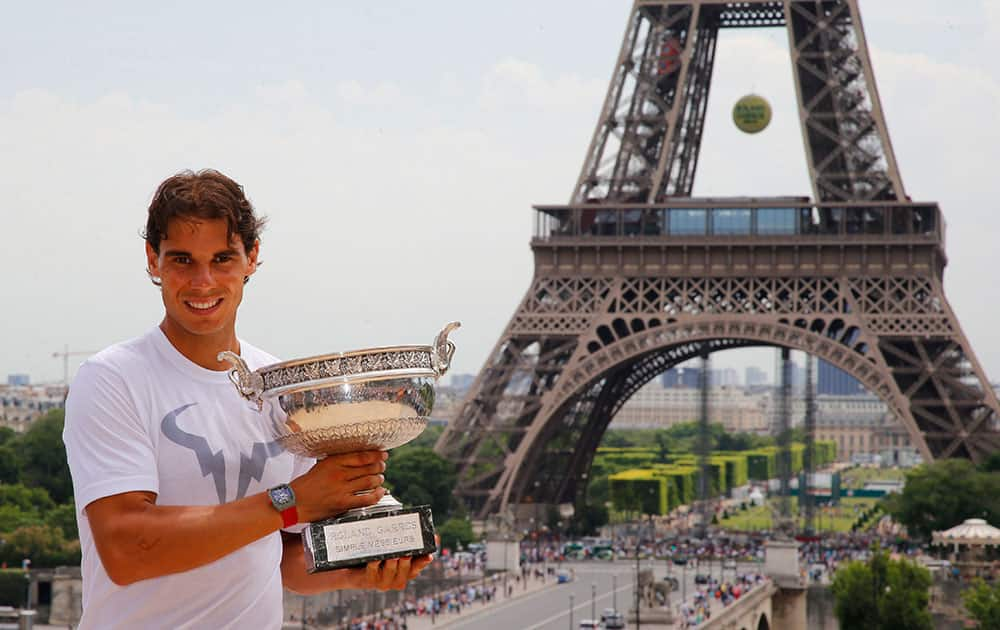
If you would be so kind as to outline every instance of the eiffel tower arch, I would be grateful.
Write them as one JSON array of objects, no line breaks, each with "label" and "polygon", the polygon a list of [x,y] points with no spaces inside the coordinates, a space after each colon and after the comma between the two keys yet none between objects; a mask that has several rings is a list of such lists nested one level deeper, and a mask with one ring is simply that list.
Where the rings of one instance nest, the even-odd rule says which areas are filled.
[{"label": "eiffel tower arch", "polygon": [[[925,459],[957,456],[979,461],[1000,447],[1000,405],[946,298],[942,281],[945,265],[945,222],[937,203],[915,203],[905,194],[884,120],[856,0],[723,1],[719,0],[635,0],[603,107],[569,205],[537,206],[532,248],[536,270],[530,287],[435,450],[459,466],[458,495],[482,517],[517,503],[574,503],[584,488],[596,447],[614,415],[638,389],[667,369],[696,356],[734,347],[773,346],[800,350],[822,358],[853,375],[882,400],[906,428]],[[692,193],[720,28],[786,27],[813,198],[692,198]]]}]

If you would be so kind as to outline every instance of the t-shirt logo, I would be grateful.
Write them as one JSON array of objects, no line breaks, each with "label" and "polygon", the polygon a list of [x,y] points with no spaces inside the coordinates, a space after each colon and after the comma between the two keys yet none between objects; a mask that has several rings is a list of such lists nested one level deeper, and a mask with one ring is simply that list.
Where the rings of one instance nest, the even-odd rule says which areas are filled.
[{"label": "t-shirt logo", "polygon": [[[205,437],[185,431],[178,426],[177,418],[182,412],[198,403],[188,403],[166,414],[161,423],[161,431],[168,440],[182,447],[193,451],[200,467],[202,476],[212,475],[220,504],[226,503],[226,469],[225,460],[222,450],[213,451]],[[275,441],[253,443],[249,457],[241,451],[236,500],[245,497],[251,480],[261,481],[268,460],[284,451],[283,447]]]}]

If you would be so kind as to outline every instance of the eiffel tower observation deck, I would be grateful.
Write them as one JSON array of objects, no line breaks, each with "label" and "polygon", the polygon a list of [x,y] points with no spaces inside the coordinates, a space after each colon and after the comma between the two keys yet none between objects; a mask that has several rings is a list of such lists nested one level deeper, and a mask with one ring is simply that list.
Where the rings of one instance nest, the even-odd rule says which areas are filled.
[{"label": "eiffel tower observation deck", "polygon": [[[691,358],[735,347],[772,346],[812,353],[851,374],[885,402],[926,459],[961,457],[980,462],[1000,446],[1000,405],[944,294],[943,271],[947,263],[945,219],[936,202],[915,202],[906,195],[886,127],[856,0],[715,1],[636,0],[632,7],[607,94],[568,205],[535,205],[534,279],[436,450],[459,466],[458,495],[482,517],[519,503],[573,504],[583,490],[597,445],[614,415],[637,390],[664,371]],[[720,28],[785,27],[813,197],[692,198]]]}]

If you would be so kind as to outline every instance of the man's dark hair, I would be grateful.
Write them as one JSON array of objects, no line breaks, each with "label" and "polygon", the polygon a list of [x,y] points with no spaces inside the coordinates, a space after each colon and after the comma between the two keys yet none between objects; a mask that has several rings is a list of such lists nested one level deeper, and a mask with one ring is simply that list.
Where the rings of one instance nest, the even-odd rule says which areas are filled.
[{"label": "man's dark hair", "polygon": [[225,219],[228,225],[228,239],[237,234],[248,254],[252,248],[267,219],[257,216],[241,185],[214,169],[205,169],[197,172],[186,170],[171,177],[162,182],[155,193],[149,207],[147,221],[143,237],[158,255],[161,241],[165,237],[169,220],[175,218],[198,220]]}]

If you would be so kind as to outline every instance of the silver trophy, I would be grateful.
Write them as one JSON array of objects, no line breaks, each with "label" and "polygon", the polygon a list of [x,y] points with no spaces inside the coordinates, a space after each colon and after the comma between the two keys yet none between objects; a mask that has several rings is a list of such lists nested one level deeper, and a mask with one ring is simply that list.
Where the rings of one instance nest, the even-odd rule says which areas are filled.
[{"label": "silver trophy", "polygon": [[[436,380],[448,370],[456,346],[446,337],[461,324],[452,321],[437,336],[432,346],[391,346],[331,354],[277,363],[251,372],[241,356],[229,351],[220,352],[217,360],[231,363],[230,378],[241,395],[263,410],[265,401],[272,402],[272,413],[267,415],[274,438],[288,451],[305,456],[320,458],[335,454],[367,450],[389,450],[415,439],[425,428],[434,404]],[[355,509],[308,526],[302,535],[309,573],[362,565],[370,561],[430,553],[436,549],[433,522],[429,505],[406,508],[388,493],[374,506]],[[274,401],[283,413],[276,412]]]}]

